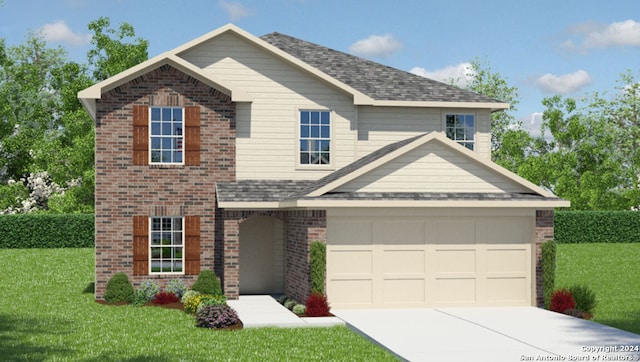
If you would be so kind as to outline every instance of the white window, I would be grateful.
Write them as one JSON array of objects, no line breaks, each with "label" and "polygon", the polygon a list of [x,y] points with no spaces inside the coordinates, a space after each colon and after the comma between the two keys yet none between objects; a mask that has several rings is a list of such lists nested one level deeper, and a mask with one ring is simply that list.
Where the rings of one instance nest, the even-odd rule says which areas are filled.
[{"label": "white window", "polygon": [[474,151],[475,135],[475,116],[472,114],[447,114],[445,118],[445,132],[447,137],[455,141],[469,149]]},{"label": "white window", "polygon": [[300,112],[299,126],[300,124],[299,153],[300,151],[299,161],[300,165],[330,165],[331,135],[331,130],[330,111],[314,111],[304,110]]},{"label": "white window", "polygon": [[151,229],[150,236],[150,250],[149,254],[150,258],[150,273],[154,274],[163,273],[177,273],[182,274],[184,270],[183,266],[184,264],[184,226],[182,217],[150,217],[150,224]]},{"label": "white window", "polygon": [[183,108],[157,107],[152,107],[150,114],[151,131],[150,134],[150,155],[152,164],[183,164],[183,145],[184,141],[183,130]]}]

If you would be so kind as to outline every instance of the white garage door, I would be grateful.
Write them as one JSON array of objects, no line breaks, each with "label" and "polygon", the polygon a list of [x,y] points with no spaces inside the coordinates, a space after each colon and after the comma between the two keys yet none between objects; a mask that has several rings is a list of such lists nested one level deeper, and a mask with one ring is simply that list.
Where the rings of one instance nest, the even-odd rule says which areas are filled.
[{"label": "white garage door", "polygon": [[364,216],[355,216],[358,210],[329,212],[327,227],[327,293],[332,306],[339,308],[386,307],[485,306],[520,305],[532,305],[532,262],[531,247],[534,236],[534,216],[521,212],[512,213],[508,216],[498,210],[477,212],[462,211],[457,215],[449,209],[446,216],[442,216],[443,211],[423,210],[421,216],[399,215],[397,210],[388,209],[376,211],[370,210]]}]

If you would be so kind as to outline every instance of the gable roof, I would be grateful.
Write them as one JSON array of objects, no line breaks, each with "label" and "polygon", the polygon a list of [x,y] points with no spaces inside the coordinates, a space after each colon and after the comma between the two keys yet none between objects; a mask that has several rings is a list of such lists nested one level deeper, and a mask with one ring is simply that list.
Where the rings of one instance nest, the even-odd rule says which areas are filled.
[{"label": "gable roof", "polygon": [[[316,181],[284,181],[280,184],[271,182],[267,182],[269,188],[275,189],[281,187],[276,194],[272,194],[265,200],[261,195],[265,188],[265,181],[257,180],[249,180],[218,184],[219,206],[223,208],[326,207],[410,207],[414,206],[435,207],[534,207],[542,208],[569,207],[569,202],[561,199],[544,189],[482,157],[449,139],[443,133],[435,131],[390,144]],[[501,176],[525,190],[524,192],[374,192],[340,191],[340,187],[431,142],[436,143],[497,175]],[[244,199],[234,200],[230,192],[237,194],[242,192]]]},{"label": "gable roof", "polygon": [[509,105],[494,99],[354,56],[279,33],[271,33],[259,38],[232,24],[228,24],[171,50],[161,54],[79,92],[78,97],[89,113],[95,119],[95,102],[102,94],[165,64],[169,64],[203,82],[231,96],[234,102],[251,102],[252,100],[245,91],[226,80],[222,81],[199,67],[183,59],[180,55],[225,33],[230,32],[323,81],[353,96],[354,105],[430,107],[481,108],[488,108],[494,110],[507,109]]},{"label": "gable roof", "polygon": [[287,35],[275,32],[259,37],[267,42],[322,71],[332,77],[356,89],[375,100],[384,101],[431,102],[490,103],[495,103],[498,108],[501,101],[453,86],[394,68],[342,52],[312,43]]}]

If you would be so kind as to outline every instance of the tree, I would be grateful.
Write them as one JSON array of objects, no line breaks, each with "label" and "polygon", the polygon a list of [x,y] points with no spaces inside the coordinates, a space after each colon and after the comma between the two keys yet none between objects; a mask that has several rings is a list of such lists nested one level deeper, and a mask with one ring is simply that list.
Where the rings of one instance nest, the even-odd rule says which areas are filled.
[{"label": "tree", "polygon": [[[99,19],[89,23],[88,28],[94,32],[91,43],[95,47],[88,52],[88,62],[93,71],[93,76],[96,81],[100,81],[108,78],[146,60],[148,56],[147,50],[148,46],[148,41],[141,38],[135,38],[135,32],[133,26],[127,22],[120,24],[117,30],[110,27],[110,19],[107,17],[100,17]],[[129,38],[133,39],[133,43],[125,42]]]}]

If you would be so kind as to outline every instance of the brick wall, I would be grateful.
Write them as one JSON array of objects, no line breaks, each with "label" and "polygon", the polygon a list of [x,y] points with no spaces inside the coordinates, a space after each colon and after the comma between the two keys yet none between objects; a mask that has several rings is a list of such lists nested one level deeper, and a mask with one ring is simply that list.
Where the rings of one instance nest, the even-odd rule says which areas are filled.
[{"label": "brick wall", "polygon": [[542,269],[540,261],[541,257],[541,247],[545,242],[554,238],[554,210],[536,210],[536,225],[535,230],[536,236],[536,267],[536,300],[539,307],[544,307],[543,278]]},{"label": "brick wall", "polygon": [[309,270],[309,247],[312,242],[319,240],[326,242],[326,212],[314,210],[293,210],[287,211],[265,210],[226,210],[224,214],[224,260],[222,269],[219,275],[223,276],[223,284],[224,292],[231,300],[238,297],[241,283],[239,279],[241,266],[239,262],[240,223],[252,217],[261,216],[268,216],[280,219],[285,222],[285,294],[303,302],[309,294],[311,289],[311,284]]},{"label": "brick wall", "polygon": [[[215,181],[235,181],[235,105],[228,96],[205,85],[172,67],[165,65],[106,93],[97,103],[96,146],[96,190],[95,199],[96,227],[96,298],[102,299],[107,280],[116,272],[125,272],[136,286],[144,279],[155,279],[162,285],[176,276],[133,276],[133,252],[132,235],[133,215],[159,216],[163,214],[167,216],[201,215],[201,248],[200,257],[201,269],[211,269],[221,265],[220,234],[215,232],[220,212],[216,210],[215,191]],[[132,105],[161,106],[201,106],[201,142],[200,166],[134,166],[132,160],[133,149],[132,122]],[[197,276],[180,276],[189,285]]]}]

